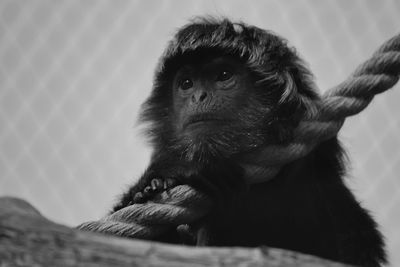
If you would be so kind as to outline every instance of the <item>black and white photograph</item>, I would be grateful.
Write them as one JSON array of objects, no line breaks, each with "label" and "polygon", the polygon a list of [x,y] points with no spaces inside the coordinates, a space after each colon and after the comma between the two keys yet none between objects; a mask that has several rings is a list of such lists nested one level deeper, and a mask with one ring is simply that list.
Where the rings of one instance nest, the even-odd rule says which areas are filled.
[{"label": "black and white photograph", "polygon": [[400,65],[400,1],[324,0],[200,0],[0,0],[0,266],[160,266],[265,266],[276,267],[337,266],[400,267]]}]

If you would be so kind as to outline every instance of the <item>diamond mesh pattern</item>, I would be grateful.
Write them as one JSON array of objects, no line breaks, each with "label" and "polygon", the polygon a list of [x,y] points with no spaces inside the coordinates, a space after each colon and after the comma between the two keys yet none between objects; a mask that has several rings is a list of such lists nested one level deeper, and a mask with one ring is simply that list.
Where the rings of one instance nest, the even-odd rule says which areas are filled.
[{"label": "diamond mesh pattern", "polygon": [[[306,1],[226,1],[197,1],[193,0],[161,1],[53,1],[49,0],[29,1],[0,0],[0,195],[11,195],[25,198],[41,210],[46,217],[71,225],[102,216],[119,193],[139,176],[148,162],[149,150],[135,125],[135,119],[139,106],[148,95],[156,62],[172,32],[194,15],[205,14],[224,15],[277,32],[288,39],[310,64],[322,91],[346,78],[355,67],[369,56],[382,42],[400,31],[400,2],[395,0],[379,1]],[[400,84],[393,89],[376,98],[366,111],[347,121],[340,137],[348,150],[351,161],[349,184],[363,204],[371,210],[386,235],[393,266],[400,266],[400,256],[394,252],[400,251],[400,117]]]}]

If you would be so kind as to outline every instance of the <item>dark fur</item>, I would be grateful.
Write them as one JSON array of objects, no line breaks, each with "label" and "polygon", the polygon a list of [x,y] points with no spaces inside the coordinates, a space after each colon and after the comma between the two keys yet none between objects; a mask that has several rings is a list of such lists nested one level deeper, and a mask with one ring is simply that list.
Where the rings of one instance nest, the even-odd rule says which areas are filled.
[{"label": "dark fur", "polygon": [[[113,210],[117,210],[130,204],[134,194],[141,191],[155,177],[171,177],[205,190],[213,196],[219,204],[206,220],[209,239],[207,244],[219,246],[260,246],[265,245],[299,251],[335,260],[363,266],[377,266],[386,260],[383,241],[372,218],[359,204],[343,183],[344,169],[342,150],[336,138],[324,142],[306,157],[286,165],[274,180],[259,184],[246,186],[246,178],[239,164],[242,154],[272,143],[284,143],[291,139],[291,131],[304,113],[313,113],[313,104],[319,97],[314,88],[311,74],[292,48],[288,47],[283,39],[269,32],[240,23],[234,24],[227,20],[211,20],[199,19],[180,29],[168,46],[157,68],[153,91],[143,108],[142,121],[150,123],[148,132],[154,148],[154,153],[149,167],[137,184],[132,186]],[[186,62],[191,62],[212,54],[232,55],[240,59],[254,75],[254,82],[257,87],[257,97],[238,118],[251,124],[232,129],[195,146],[189,142],[177,139],[172,128],[174,122],[171,109],[171,80],[176,70]],[[158,240],[170,242],[178,242],[177,234],[173,231]],[[271,109],[266,115],[265,106]]]}]

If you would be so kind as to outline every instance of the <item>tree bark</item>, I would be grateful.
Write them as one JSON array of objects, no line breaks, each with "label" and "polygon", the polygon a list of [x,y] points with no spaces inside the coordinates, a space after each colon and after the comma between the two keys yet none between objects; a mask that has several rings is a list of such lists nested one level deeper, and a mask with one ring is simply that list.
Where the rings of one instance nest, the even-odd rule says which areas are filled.
[{"label": "tree bark", "polygon": [[222,248],[181,246],[138,240],[128,239],[77,230],[53,222],[43,217],[33,206],[21,199],[6,197],[1,197],[0,202],[0,267],[17,266],[83,266],[87,267],[94,266],[144,266],[181,267],[224,266],[241,266],[300,267],[305,266],[309,267],[328,266],[344,267],[344,265],[315,257],[284,250],[264,247],[256,248]]}]

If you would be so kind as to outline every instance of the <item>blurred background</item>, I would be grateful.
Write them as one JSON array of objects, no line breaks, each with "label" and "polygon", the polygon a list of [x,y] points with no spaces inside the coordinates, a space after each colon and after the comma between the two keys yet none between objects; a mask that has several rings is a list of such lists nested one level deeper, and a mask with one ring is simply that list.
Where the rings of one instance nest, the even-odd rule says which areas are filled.
[{"label": "blurred background", "polygon": [[[134,1],[60,1],[44,0],[32,1],[0,0],[0,195],[18,196],[29,201],[50,219],[71,226],[103,216],[111,207],[120,193],[137,179],[146,167],[151,152],[136,123],[139,108],[151,89],[153,72],[157,61],[171,35],[192,16],[209,14],[228,17],[274,31],[287,39],[310,65],[321,91],[325,91],[345,79],[359,63],[368,58],[381,43],[400,32],[400,0],[281,1],[277,0],[243,1],[150,0]],[[400,266],[400,83],[390,91],[376,97],[368,108],[360,114],[347,120],[339,136],[346,147],[351,161],[347,182],[362,204],[372,212],[386,237],[392,266]]]}]

